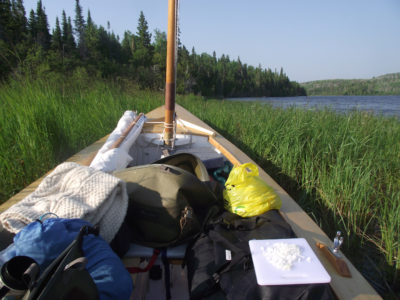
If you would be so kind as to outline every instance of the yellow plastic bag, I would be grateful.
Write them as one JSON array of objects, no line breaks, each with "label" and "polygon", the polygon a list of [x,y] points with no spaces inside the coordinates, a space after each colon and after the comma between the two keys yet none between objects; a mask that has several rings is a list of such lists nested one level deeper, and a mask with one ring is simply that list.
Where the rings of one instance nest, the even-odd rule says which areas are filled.
[{"label": "yellow plastic bag", "polygon": [[262,214],[271,209],[280,209],[282,204],[281,200],[271,187],[266,184],[259,176],[259,172],[257,166],[251,163],[246,163],[239,166],[235,166],[231,171],[225,185],[225,189],[223,193],[223,196],[225,200],[225,208],[229,211],[244,217],[249,217]]}]

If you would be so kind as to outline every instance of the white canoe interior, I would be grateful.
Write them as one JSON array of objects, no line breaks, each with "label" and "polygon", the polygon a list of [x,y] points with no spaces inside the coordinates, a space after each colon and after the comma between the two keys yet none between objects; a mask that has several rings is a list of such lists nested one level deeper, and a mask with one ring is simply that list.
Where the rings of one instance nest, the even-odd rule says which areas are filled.
[{"label": "white canoe interior", "polygon": [[[320,228],[282,188],[264,171],[258,166],[261,178],[269,185],[273,187],[282,200],[281,214],[290,225],[298,237],[305,238],[331,277],[331,287],[338,299],[382,299],[351,263],[348,259],[344,258],[350,270],[352,277],[348,278],[340,276],[328,260],[316,246],[317,242],[329,245],[333,243]],[[250,162],[255,163],[244,153],[217,132],[179,105],[176,105],[177,122],[175,149],[173,153],[188,152],[196,155],[203,160],[222,159],[230,161],[234,165]],[[146,114],[149,121],[145,125],[138,139],[132,147],[129,152],[133,159],[132,165],[139,165],[153,162],[161,158],[165,153],[160,140],[163,130],[164,107],[162,106]],[[172,299],[189,299],[186,277],[186,270],[181,268],[180,259],[185,249],[169,249],[167,255],[171,260],[171,287]],[[162,299],[165,297],[164,280],[150,280],[147,273],[133,276],[135,288],[132,299]],[[142,247],[132,245],[130,250],[124,259],[125,264],[130,266],[147,265],[143,259],[151,256],[152,252]],[[78,153],[67,160],[88,165],[107,138],[106,136]],[[36,189],[44,176],[43,176],[0,206],[0,213],[21,200]]]}]

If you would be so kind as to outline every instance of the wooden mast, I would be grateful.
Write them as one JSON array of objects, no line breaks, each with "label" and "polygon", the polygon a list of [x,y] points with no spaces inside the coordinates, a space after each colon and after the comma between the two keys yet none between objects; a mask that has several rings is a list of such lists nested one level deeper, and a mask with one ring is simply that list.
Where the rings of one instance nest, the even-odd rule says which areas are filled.
[{"label": "wooden mast", "polygon": [[173,133],[174,129],[173,127],[175,107],[176,67],[175,59],[176,51],[176,41],[177,19],[177,4],[178,0],[169,0],[168,15],[168,23],[167,46],[166,76],[165,97],[165,111],[164,138],[163,136],[164,142],[167,146],[171,146],[173,141]]}]

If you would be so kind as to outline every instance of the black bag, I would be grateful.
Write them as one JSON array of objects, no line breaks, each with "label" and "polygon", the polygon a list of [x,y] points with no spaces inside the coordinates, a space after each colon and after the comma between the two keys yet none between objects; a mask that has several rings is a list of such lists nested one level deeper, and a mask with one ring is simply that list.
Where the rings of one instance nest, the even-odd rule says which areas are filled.
[{"label": "black bag", "polygon": [[[229,212],[225,212],[218,218],[211,222],[206,233],[201,234],[199,238],[188,248],[185,259],[187,267],[190,296],[192,300],[201,299],[281,299],[334,299],[328,284],[319,284],[276,286],[258,286],[251,256],[248,241],[252,239],[266,239],[291,238],[296,237],[290,226],[282,217],[277,210],[271,210],[261,215],[249,218],[243,218]],[[226,250],[231,251],[231,260],[226,260]]]},{"label": "black bag", "polygon": [[217,198],[207,183],[209,177],[206,169],[201,160],[191,154],[184,153],[167,157],[153,164],[134,167],[114,172],[115,176],[126,181],[129,198],[128,210],[123,230],[131,236],[131,241],[149,247],[158,248],[174,246],[188,241],[201,232],[204,223],[219,210]]},{"label": "black bag", "polygon": [[89,273],[85,268],[86,261],[82,249],[83,236],[90,234],[98,234],[98,230],[88,226],[83,226],[80,231],[77,237],[46,269],[37,280],[32,283],[28,293],[23,299],[36,299],[40,300],[51,299],[86,299],[90,300],[99,299],[97,287]]},{"label": "black bag", "polygon": [[64,251],[39,275],[40,268],[37,262],[33,259],[27,256],[15,256],[4,264],[1,269],[1,277],[3,284],[0,293],[0,298],[8,294],[9,290],[12,295],[15,291],[25,299],[45,300],[58,299],[86,299],[90,300],[99,299],[98,289],[91,276],[85,267],[87,261],[82,250],[82,243],[84,235],[91,234],[98,234],[99,231],[85,225],[81,229],[78,235]]}]

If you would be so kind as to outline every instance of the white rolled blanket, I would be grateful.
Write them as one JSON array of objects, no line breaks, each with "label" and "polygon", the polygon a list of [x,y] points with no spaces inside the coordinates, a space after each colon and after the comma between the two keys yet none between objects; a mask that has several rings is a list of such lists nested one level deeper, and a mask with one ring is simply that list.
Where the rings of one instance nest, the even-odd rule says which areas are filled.
[{"label": "white rolled blanket", "polygon": [[100,234],[107,242],[111,242],[121,225],[126,215],[128,204],[128,198],[125,182],[111,175],[86,166],[82,166],[76,163],[71,162],[67,162],[59,165],[52,173],[45,177],[36,190],[18,203],[14,205],[0,215],[0,221],[4,228],[11,232],[16,233],[20,231],[24,226],[34,221],[44,214],[49,212],[53,213],[62,218],[82,218],[94,225],[98,225],[100,230]]}]

